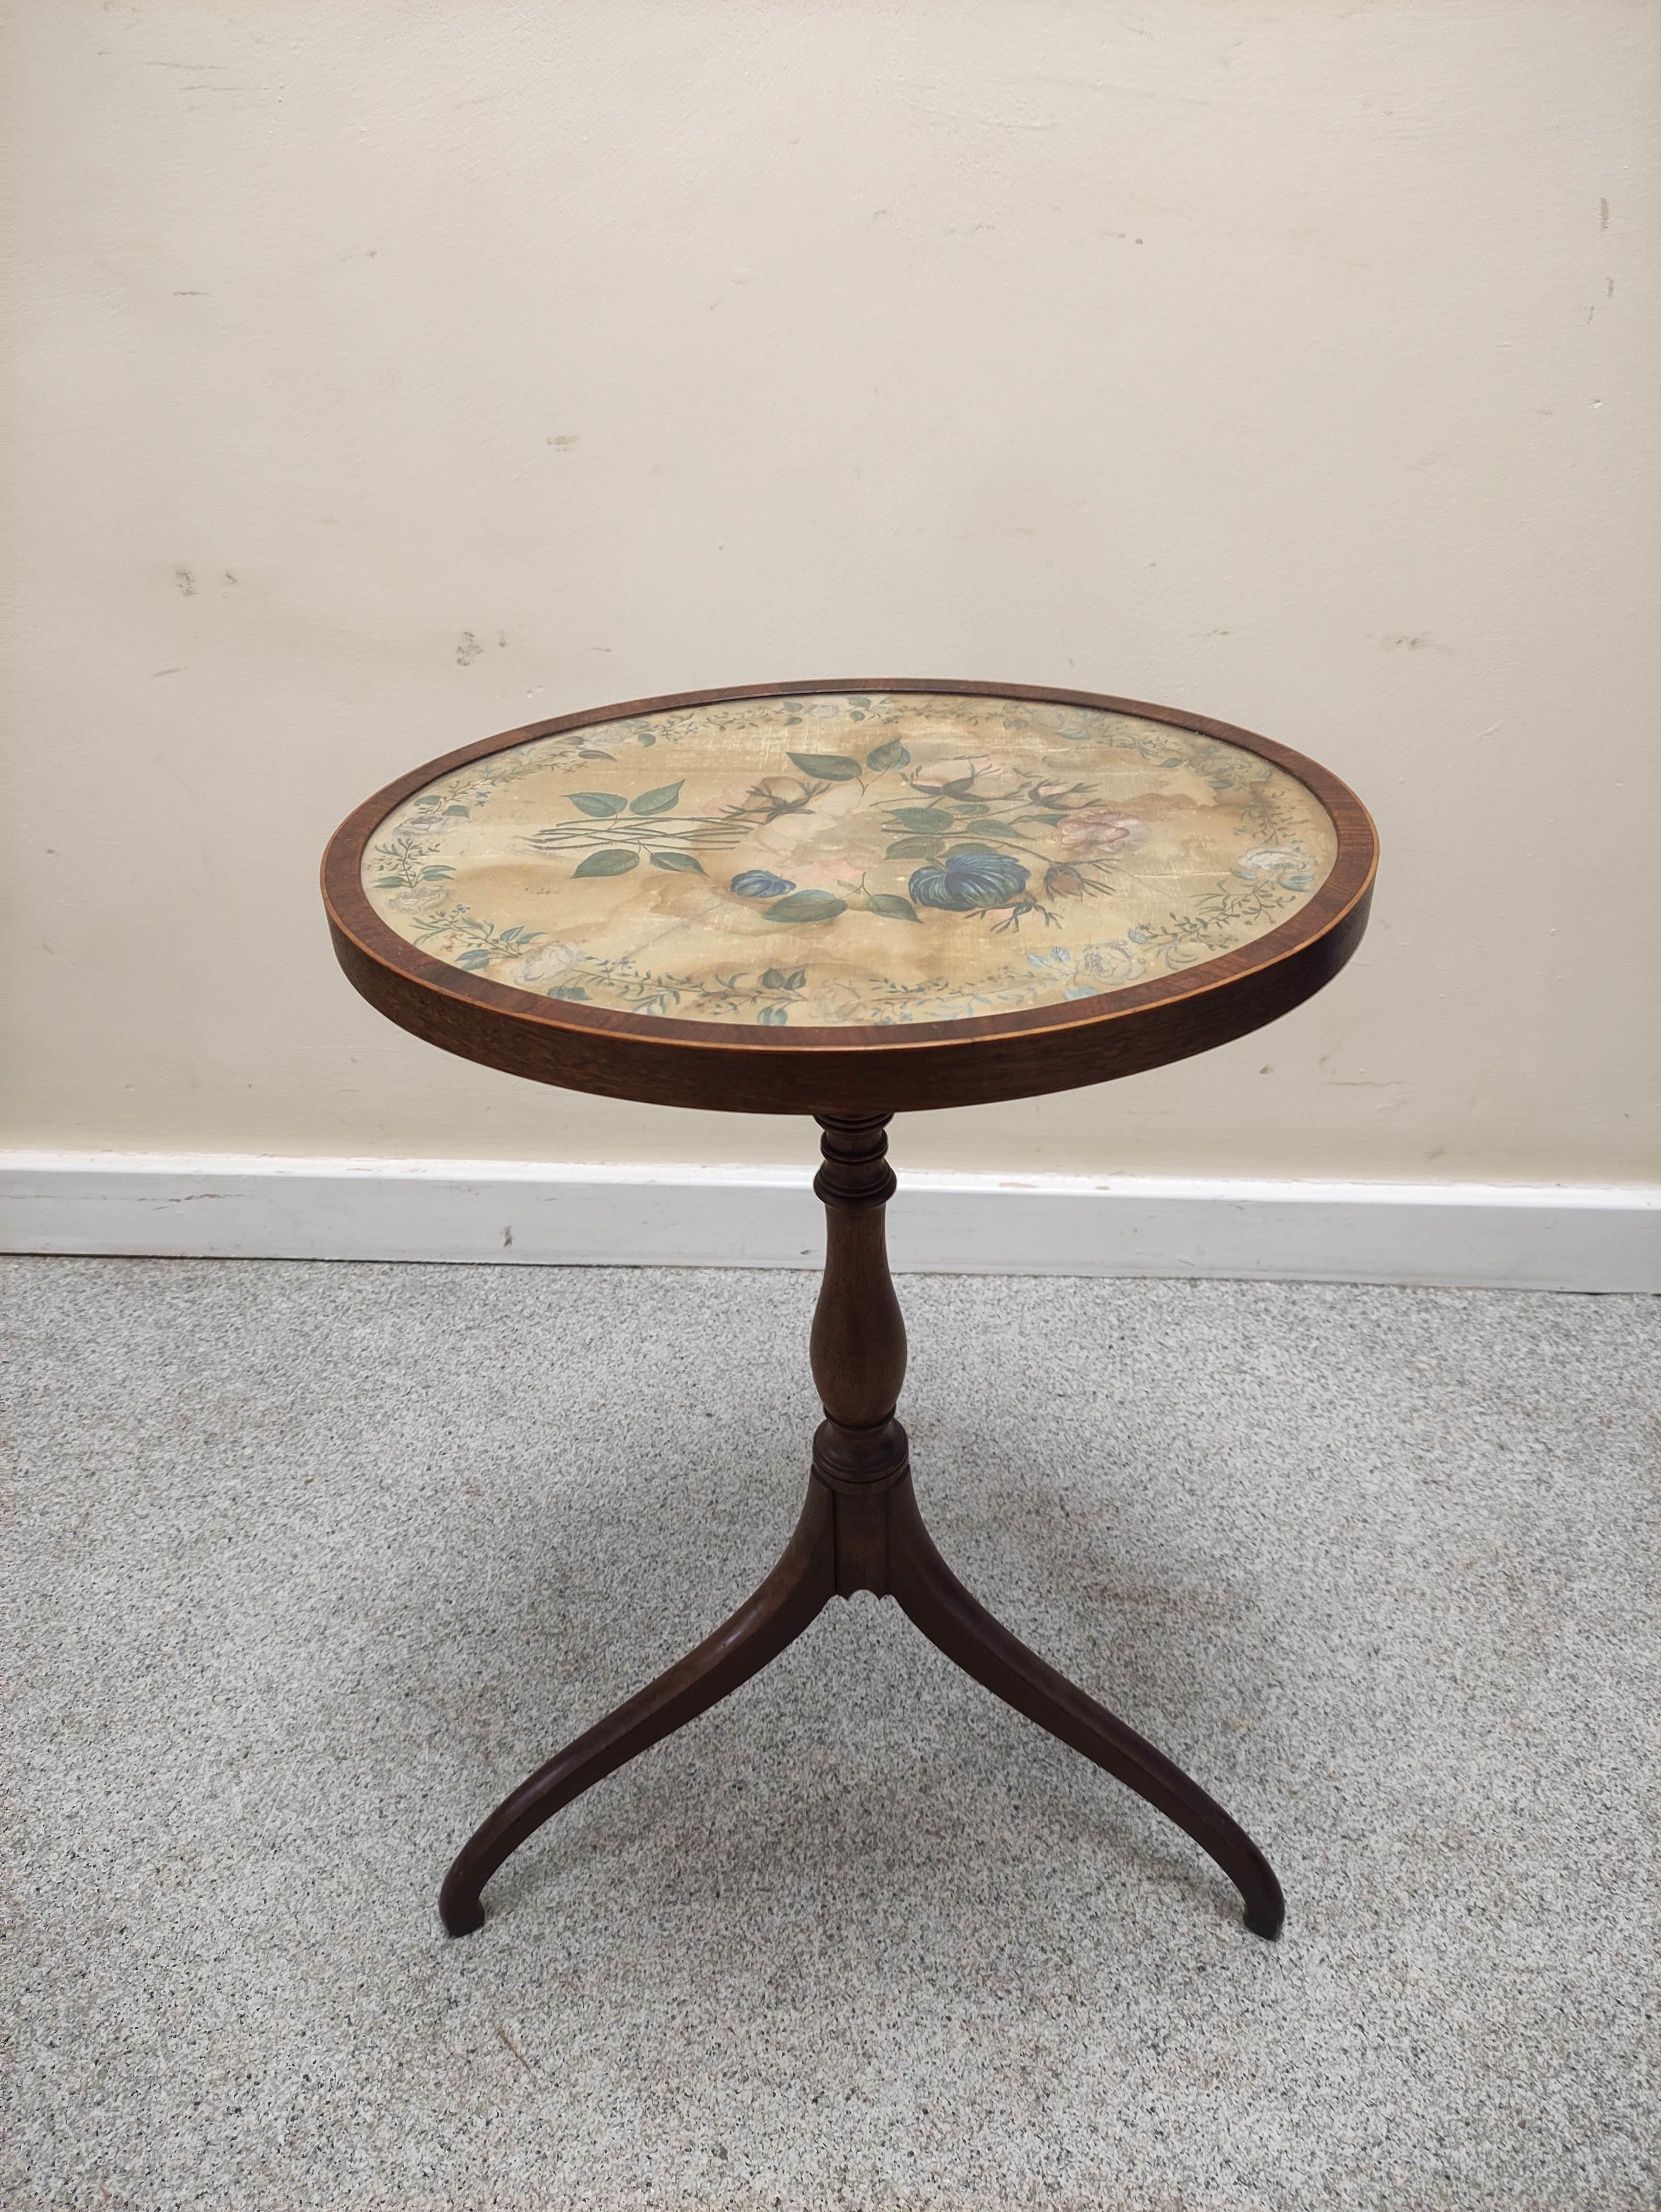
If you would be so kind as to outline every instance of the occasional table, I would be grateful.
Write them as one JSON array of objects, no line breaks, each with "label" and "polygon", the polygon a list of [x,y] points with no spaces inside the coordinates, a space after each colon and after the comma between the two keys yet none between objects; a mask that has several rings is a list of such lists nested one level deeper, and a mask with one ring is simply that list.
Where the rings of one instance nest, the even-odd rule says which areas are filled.
[{"label": "occasional table", "polygon": [[1249,1929],[1272,1939],[1285,1917],[1281,1887],[1256,1844],[1210,1796],[1153,1746],[1031,1651],[977,1603],[940,1555],[919,1512],[897,1409],[907,1347],[885,1250],[886,1125],[895,1112],[1024,1097],[1124,1076],[1201,1052],[1267,1024],[1311,995],[1348,961],[1364,930],[1378,848],[1364,806],[1334,775],[1278,744],[1196,714],[1093,694],[980,683],[884,679],[754,686],[610,705],[496,736],[410,771],[357,808],[329,843],[324,894],[338,958],[354,987],[392,1022],[459,1055],[545,1083],[661,1104],[813,1115],[820,1128],[828,1248],[810,1346],[823,1411],[802,1514],[776,1565],[751,1598],[703,1644],[529,1777],[466,1842],[441,1887],[440,1912],[452,1936],[479,1928],[485,1882],[545,1820],[613,1770],[717,1702],[775,1658],[836,1595],[891,1595],[928,1638],[979,1682],[1133,1789],[1187,1832],[1237,1884]]}]

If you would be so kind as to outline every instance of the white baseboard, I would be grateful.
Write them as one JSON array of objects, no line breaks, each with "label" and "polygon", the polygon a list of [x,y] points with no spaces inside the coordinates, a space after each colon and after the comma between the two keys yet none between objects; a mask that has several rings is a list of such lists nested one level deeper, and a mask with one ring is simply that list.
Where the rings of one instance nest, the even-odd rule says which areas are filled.
[{"label": "white baseboard", "polygon": [[[16,1152],[0,1154],[0,1249],[15,1253],[562,1264],[817,1267],[823,1226],[806,1168],[553,1166],[497,1162]],[[1606,1291],[1661,1291],[1661,1188],[920,1173],[906,1174],[889,1217],[895,1267],[908,1272],[1276,1279]]]}]

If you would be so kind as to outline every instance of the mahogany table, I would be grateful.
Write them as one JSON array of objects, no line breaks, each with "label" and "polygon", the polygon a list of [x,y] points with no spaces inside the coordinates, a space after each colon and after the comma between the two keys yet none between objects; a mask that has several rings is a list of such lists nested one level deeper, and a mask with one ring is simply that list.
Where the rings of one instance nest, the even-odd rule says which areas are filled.
[{"label": "mahogany table", "polygon": [[1127,1075],[1205,1050],[1269,1022],[1312,994],[1344,964],[1362,937],[1378,851],[1367,812],[1335,776],[1280,744],[1196,714],[1092,694],[987,684],[883,679],[756,686],[615,704],[506,732],[411,771],[358,807],[332,838],[323,866],[325,898],[338,960],[355,987],[392,1021],[453,1053],[542,1082],[656,1103],[814,1115],[821,1130],[828,1251],[810,1346],[822,1407],[804,1510],[778,1563],[752,1596],[702,1644],[532,1775],[464,1845],[442,1887],[439,1910],[452,1936],[480,1927],[484,1883],[551,1814],[765,1667],[837,1594],[892,1595],[922,1632],[978,1681],[1135,1790],[1189,1834],[1238,1887],[1249,1929],[1272,1939],[1284,1921],[1282,1890],[1262,1854],[1231,1817],[1162,1753],[1019,1643],[956,1580],[921,1519],[897,1410],[906,1341],[885,1252],[885,1126],[894,1112],[1031,1096]]}]

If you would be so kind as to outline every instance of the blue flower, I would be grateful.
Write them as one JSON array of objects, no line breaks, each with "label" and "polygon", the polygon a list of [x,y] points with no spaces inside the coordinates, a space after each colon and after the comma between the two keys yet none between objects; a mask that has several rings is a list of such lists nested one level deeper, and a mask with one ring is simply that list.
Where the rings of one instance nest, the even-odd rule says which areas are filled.
[{"label": "blue flower", "polygon": [[731,890],[739,896],[749,898],[774,898],[788,893],[796,888],[792,881],[764,870],[749,870],[736,874],[731,880]]},{"label": "blue flower", "polygon": [[953,853],[942,865],[934,862],[915,870],[909,881],[910,895],[916,904],[964,913],[1010,903],[1025,890],[1029,871],[1012,856],[988,851]]}]

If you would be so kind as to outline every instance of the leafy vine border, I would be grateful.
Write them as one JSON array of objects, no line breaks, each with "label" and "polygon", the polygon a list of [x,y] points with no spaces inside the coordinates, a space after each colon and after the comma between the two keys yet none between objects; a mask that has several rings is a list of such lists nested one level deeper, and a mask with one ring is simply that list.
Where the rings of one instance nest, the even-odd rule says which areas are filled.
[{"label": "leafy vine border", "polygon": [[[648,749],[695,735],[803,726],[832,718],[845,725],[928,721],[932,709],[960,735],[967,702],[945,695],[840,695],[674,709],[530,740],[455,772],[408,799],[365,856],[365,885],[384,894],[408,940],[472,973],[503,965],[526,972],[504,977],[552,999],[612,1005],[634,1013],[782,1025],[808,1000],[808,966],[691,975],[597,955],[522,926],[497,926],[443,893],[455,870],[441,858],[447,836],[514,781],[550,768],[614,761],[625,744]],[[1249,790],[1238,819],[1244,852],[1218,888],[1161,921],[1080,948],[1030,949],[1001,975],[970,987],[942,975],[906,980],[883,974],[864,979],[855,1019],[885,1024],[956,1018],[1087,998],[1215,957],[1302,903],[1317,883],[1279,773],[1271,763],[1206,734],[1139,722],[1123,714],[1001,698],[974,702],[976,740],[1037,729],[1046,738],[1089,744],[1106,738],[1156,768],[1189,767],[1215,792]],[[791,751],[800,795],[757,788],[764,805],[676,819],[683,778],[630,798],[600,791],[565,793],[581,818],[538,832],[526,842],[548,854],[582,852],[575,875],[618,874],[646,863],[670,872],[705,872],[701,856],[733,849],[762,823],[804,807],[838,781],[904,772],[911,762],[905,744],[890,738],[863,756]],[[940,823],[898,820],[885,859],[919,860],[969,888],[967,896],[925,902],[984,918],[1002,907],[1010,929],[1032,911],[1055,917],[1016,878],[991,866],[1003,855],[984,841],[1019,844],[1019,824],[998,801],[978,798],[970,786],[886,807],[890,817],[946,815]],[[786,924],[833,921],[851,901],[770,878],[759,890],[770,918]],[[1111,890],[1111,870],[1048,862],[1045,890],[1093,897]],[[861,879],[854,901],[897,922],[918,920],[913,899],[866,890]],[[1065,800],[1037,817],[1052,828],[1066,818]],[[1059,864],[1079,877],[1077,886],[1050,883]],[[1031,778],[1013,803],[1032,805]]]}]

